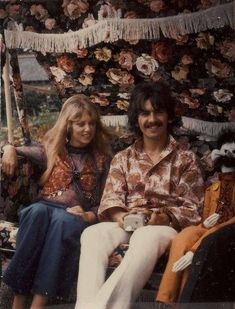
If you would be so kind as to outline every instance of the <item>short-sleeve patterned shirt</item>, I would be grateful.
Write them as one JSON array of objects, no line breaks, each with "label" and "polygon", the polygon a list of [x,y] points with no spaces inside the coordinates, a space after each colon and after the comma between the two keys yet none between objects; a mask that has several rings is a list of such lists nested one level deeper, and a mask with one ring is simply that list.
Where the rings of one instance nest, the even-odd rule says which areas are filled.
[{"label": "short-sleeve patterned shirt", "polygon": [[162,152],[156,164],[155,165],[143,149],[143,143],[140,139],[126,149],[115,155],[112,161],[98,212],[101,220],[108,220],[107,210],[116,207],[126,210],[133,208],[141,209],[146,208],[159,212],[164,212],[171,216],[173,216],[180,228],[200,223],[201,218],[199,211],[203,205],[204,189],[204,184],[199,164],[196,156],[191,150],[186,150],[170,135],[168,145]]}]

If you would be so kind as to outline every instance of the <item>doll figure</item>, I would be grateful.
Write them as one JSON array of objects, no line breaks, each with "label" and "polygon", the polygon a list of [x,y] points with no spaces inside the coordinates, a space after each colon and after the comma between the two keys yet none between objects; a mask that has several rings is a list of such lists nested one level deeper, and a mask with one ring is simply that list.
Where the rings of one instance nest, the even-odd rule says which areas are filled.
[{"label": "doll figure", "polygon": [[174,238],[172,242],[168,262],[156,297],[156,301],[168,304],[173,304],[177,301],[187,276],[187,272],[186,268],[192,263],[194,253],[202,241],[207,235],[212,233],[224,226],[235,222],[235,132],[229,131],[224,131],[220,136],[218,140],[218,149],[212,150],[211,157],[214,163],[215,169],[220,168],[221,172],[219,173],[218,180],[210,185],[206,190],[205,195],[203,212],[202,217],[205,220],[200,224],[196,226],[191,226],[184,229]]}]

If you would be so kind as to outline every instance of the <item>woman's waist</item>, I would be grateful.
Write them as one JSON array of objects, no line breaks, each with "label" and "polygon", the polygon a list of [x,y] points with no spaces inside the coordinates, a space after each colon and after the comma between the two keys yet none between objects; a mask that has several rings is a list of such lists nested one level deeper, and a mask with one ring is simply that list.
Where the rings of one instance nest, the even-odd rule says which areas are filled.
[{"label": "woman's waist", "polygon": [[39,199],[42,199],[49,202],[50,203],[59,203],[65,206],[63,207],[65,208],[72,207],[80,204],[76,193],[71,189],[68,189],[64,190],[59,190],[55,191],[50,194],[43,194],[43,191],[39,197]]}]

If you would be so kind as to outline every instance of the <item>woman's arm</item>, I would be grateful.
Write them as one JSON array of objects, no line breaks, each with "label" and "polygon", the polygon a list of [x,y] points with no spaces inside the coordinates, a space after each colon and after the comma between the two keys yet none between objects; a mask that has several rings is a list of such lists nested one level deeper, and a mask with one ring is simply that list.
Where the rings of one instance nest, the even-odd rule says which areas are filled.
[{"label": "woman's arm", "polygon": [[18,160],[16,150],[14,146],[9,144],[2,147],[3,153],[1,162],[2,164],[2,170],[7,176],[11,176],[13,175],[18,164]]},{"label": "woman's arm", "polygon": [[8,144],[2,147],[3,152],[2,159],[2,169],[5,174],[9,176],[13,175],[18,164],[18,156],[21,156],[28,159],[29,160],[33,163],[38,165],[45,170],[47,161],[46,156],[44,148],[41,144],[35,144],[37,143],[27,146],[20,146],[16,147],[12,145]]}]

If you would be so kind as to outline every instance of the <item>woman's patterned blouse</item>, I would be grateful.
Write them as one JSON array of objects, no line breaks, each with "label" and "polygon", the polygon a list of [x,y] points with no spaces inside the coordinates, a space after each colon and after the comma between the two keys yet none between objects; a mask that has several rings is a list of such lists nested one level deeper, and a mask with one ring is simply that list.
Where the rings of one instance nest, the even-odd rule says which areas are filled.
[{"label": "woman's patterned blouse", "polygon": [[[91,199],[91,211],[97,212],[98,203],[95,206],[92,199],[94,194],[98,195],[98,201],[100,200],[105,182],[109,167],[110,158],[106,155],[94,152],[93,156],[87,155],[87,152],[83,153],[69,153],[66,149],[63,156],[56,158],[55,165],[49,178],[44,185],[39,195],[39,199],[43,199],[61,203],[65,205],[65,207],[71,207],[76,205],[80,205],[80,200],[78,194],[75,189],[72,179],[72,171],[74,166],[80,166],[81,168],[79,178],[80,187],[82,192],[87,199]],[[17,154],[26,157],[33,162],[41,166],[44,171],[46,168],[47,159],[43,146],[39,144],[37,144],[30,146],[26,146],[16,147]],[[95,160],[95,163],[91,160]]]}]

